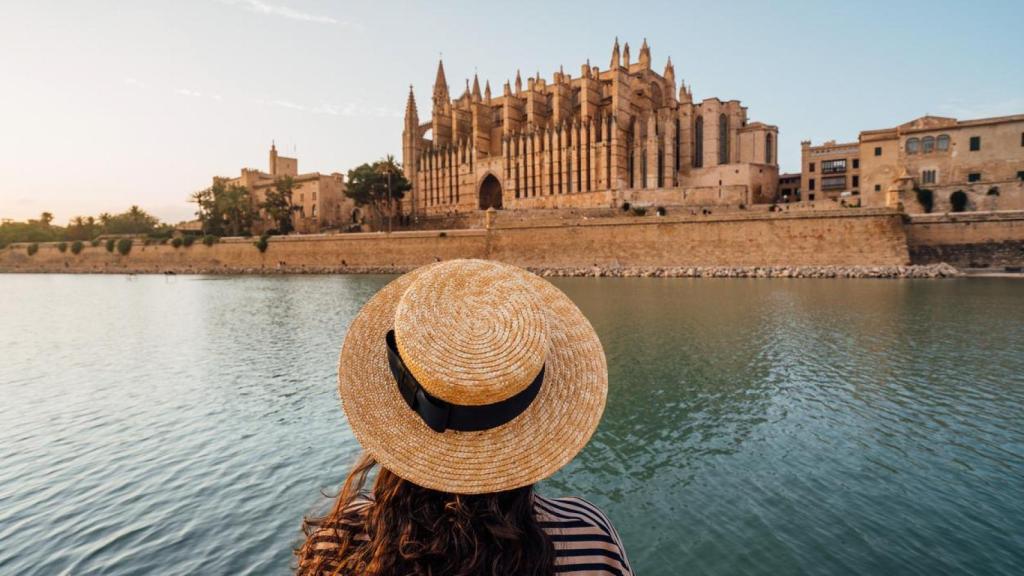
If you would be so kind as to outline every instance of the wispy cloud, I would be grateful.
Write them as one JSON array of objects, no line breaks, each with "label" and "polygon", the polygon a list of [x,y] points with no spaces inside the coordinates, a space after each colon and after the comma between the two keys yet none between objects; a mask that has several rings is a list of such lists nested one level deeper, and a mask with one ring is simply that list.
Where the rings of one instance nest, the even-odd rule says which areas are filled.
[{"label": "wispy cloud", "polygon": [[241,6],[252,12],[294,20],[315,23],[351,26],[351,23],[341,21],[330,16],[325,15],[313,14],[294,9],[288,6],[268,3],[261,0],[219,0],[225,4]]},{"label": "wispy cloud", "polygon": [[317,105],[309,105],[286,99],[271,99],[267,100],[257,99],[256,101],[262,104],[291,110],[319,115],[325,115],[343,117],[370,117],[385,118],[402,117],[402,111],[380,106],[369,106],[359,102],[333,103],[321,103]]},{"label": "wispy cloud", "polygon": [[939,105],[938,113],[961,119],[969,119],[1016,114],[1024,113],[1024,98],[1014,98],[995,102],[969,102],[957,99],[951,100]]},{"label": "wispy cloud", "polygon": [[200,97],[203,95],[197,91],[184,88],[179,88],[175,90],[176,95],[177,94],[190,97]]},{"label": "wispy cloud", "polygon": [[131,77],[125,77],[122,82],[126,85],[136,87],[146,87],[145,83],[135,78]]}]

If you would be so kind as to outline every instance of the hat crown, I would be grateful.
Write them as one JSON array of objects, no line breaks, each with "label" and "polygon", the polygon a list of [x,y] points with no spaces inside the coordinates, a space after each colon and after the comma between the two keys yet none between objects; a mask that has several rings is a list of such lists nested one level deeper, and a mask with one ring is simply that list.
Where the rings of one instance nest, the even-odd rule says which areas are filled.
[{"label": "hat crown", "polygon": [[412,282],[402,296],[395,311],[394,325],[396,344],[404,362],[426,392],[449,403],[463,405],[483,405],[502,401],[515,395],[528,387],[543,367],[548,344],[547,320],[539,301],[517,268],[501,263],[479,260],[461,260],[435,265]]}]

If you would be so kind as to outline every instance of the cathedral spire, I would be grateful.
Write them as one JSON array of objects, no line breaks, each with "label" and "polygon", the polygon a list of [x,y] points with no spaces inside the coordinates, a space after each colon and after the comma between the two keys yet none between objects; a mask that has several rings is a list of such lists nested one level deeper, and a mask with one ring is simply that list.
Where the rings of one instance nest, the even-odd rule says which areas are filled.
[{"label": "cathedral spire", "polygon": [[472,88],[472,97],[474,101],[478,101],[482,99],[480,87],[478,79],[478,75],[474,72],[474,76]]},{"label": "cathedral spire", "polygon": [[492,96],[491,89],[489,84],[489,80],[485,81],[484,98],[486,103],[490,104]]},{"label": "cathedral spire", "polygon": [[521,70],[517,70],[515,81],[515,90],[516,94],[521,93],[522,89],[522,81],[520,71]]},{"label": "cathedral spire", "polygon": [[623,50],[623,64],[627,69],[630,65],[630,50],[628,42],[625,42]]},{"label": "cathedral spire", "polygon": [[439,60],[439,62],[436,77],[433,89],[433,97],[435,105],[447,103],[449,99],[448,85],[447,83],[443,66],[443,61]]},{"label": "cathedral spire", "polygon": [[620,49],[619,42],[616,35],[612,53],[610,67],[613,70],[617,70],[621,65],[620,53]]},{"label": "cathedral spire", "polygon": [[667,60],[663,75],[666,79],[674,85],[675,79],[674,72],[674,68],[670,55]]},{"label": "cathedral spire", "polygon": [[414,125],[418,125],[418,113],[412,85],[409,86],[409,91],[405,113],[405,119],[407,124],[411,123]]},{"label": "cathedral spire", "polygon": [[640,50],[638,61],[644,68],[650,69],[651,65],[651,56],[650,49],[647,42],[646,38],[644,38],[642,46]]}]

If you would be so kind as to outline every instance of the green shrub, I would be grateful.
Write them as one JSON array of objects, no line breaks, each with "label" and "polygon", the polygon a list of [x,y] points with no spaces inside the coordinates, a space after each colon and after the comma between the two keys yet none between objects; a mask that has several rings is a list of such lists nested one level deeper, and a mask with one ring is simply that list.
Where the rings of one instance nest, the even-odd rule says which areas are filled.
[{"label": "green shrub", "polygon": [[62,242],[57,243],[57,246],[58,250],[62,253],[66,253],[68,246],[67,242]]},{"label": "green shrub", "polygon": [[123,238],[119,240],[118,239],[116,247],[119,254],[123,255],[127,255],[130,251],[133,243],[132,239],[128,238]]},{"label": "green shrub", "polygon": [[84,243],[79,240],[75,240],[71,246],[71,250],[73,254],[77,255],[81,252],[84,247]]},{"label": "green shrub", "polygon": [[176,237],[171,240],[171,245],[176,249],[181,247],[183,243],[182,238],[180,237]]},{"label": "green shrub", "polygon": [[633,215],[638,216],[644,216],[647,212],[647,208],[642,206],[636,206],[631,208]]},{"label": "green shrub", "polygon": [[269,245],[268,238],[269,240],[269,234],[265,233],[264,232],[254,244],[258,249],[261,253],[265,253]]},{"label": "green shrub", "polygon": [[107,251],[112,253],[114,251],[116,243],[115,239],[111,238],[106,240],[105,247]]},{"label": "green shrub", "polygon": [[921,205],[926,213],[931,213],[934,205],[934,195],[931,189],[915,189],[917,200]]},{"label": "green shrub", "polygon": [[38,243],[32,243],[28,245],[27,250],[27,254],[30,256],[34,255],[38,250],[39,246]]},{"label": "green shrub", "polygon": [[100,242],[101,241],[97,238],[90,241],[90,243],[92,247],[96,247],[99,246]]},{"label": "green shrub", "polygon": [[186,235],[183,239],[183,244],[185,247],[189,247],[193,244],[195,240],[195,236],[191,235]]},{"label": "green shrub", "polygon": [[211,234],[205,234],[202,239],[203,244],[207,246],[211,246],[219,241],[219,237]]}]

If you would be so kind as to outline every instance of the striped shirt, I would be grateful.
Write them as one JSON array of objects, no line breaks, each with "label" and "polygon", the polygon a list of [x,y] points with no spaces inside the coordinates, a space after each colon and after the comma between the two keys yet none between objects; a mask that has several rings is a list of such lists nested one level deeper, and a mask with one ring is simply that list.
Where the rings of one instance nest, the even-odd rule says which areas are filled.
[{"label": "striped shirt", "polygon": [[[554,573],[578,576],[633,576],[619,535],[607,517],[599,508],[580,498],[545,498],[535,494],[534,499],[535,516],[540,526],[548,536],[555,551]],[[330,558],[339,545],[336,530],[323,529],[313,536],[316,556]],[[326,574],[338,565],[334,562],[327,561]],[[371,502],[362,502],[356,506],[370,506]],[[357,540],[366,540],[366,535],[358,535]]]}]

